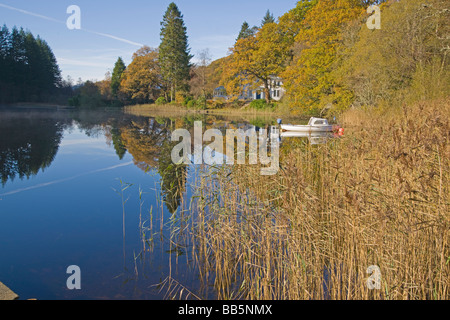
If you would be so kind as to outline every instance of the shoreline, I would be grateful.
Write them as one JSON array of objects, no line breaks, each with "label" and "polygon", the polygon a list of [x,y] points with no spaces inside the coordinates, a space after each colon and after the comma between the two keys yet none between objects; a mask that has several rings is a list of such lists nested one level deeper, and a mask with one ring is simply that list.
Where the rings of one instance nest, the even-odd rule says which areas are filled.
[{"label": "shoreline", "polygon": [[241,109],[212,109],[206,110],[188,109],[184,107],[169,105],[164,105],[160,106],[154,105],[134,105],[132,106],[126,106],[123,108],[125,113],[144,116],[165,115],[171,115],[175,116],[186,115],[200,115],[213,116],[236,117],[268,118],[272,118],[275,120],[279,118],[297,120],[305,120],[310,119],[311,116],[307,115],[294,115],[286,112],[268,111]]},{"label": "shoreline", "polygon": [[[211,109],[205,110],[193,109],[189,109],[185,107],[173,105],[130,105],[112,109],[116,110],[120,110],[128,114],[139,116],[148,116],[152,117],[157,116],[166,117],[195,115],[224,117],[244,119],[274,119],[272,120],[281,119],[285,122],[288,121],[298,121],[309,120],[311,115],[300,114],[296,115],[283,111],[276,111],[254,110],[246,108],[236,109],[225,108],[221,109]],[[87,109],[48,103],[28,103],[0,104],[0,110],[11,109],[45,110],[61,110],[65,111],[70,110],[78,110],[109,111],[110,108],[87,108]]]},{"label": "shoreline", "polygon": [[23,108],[24,109],[55,109],[62,110],[60,109],[68,110],[72,110],[77,108],[66,105],[62,105],[49,103],[33,103],[27,102],[25,103],[4,104],[0,104],[0,109],[16,108],[19,109]]}]

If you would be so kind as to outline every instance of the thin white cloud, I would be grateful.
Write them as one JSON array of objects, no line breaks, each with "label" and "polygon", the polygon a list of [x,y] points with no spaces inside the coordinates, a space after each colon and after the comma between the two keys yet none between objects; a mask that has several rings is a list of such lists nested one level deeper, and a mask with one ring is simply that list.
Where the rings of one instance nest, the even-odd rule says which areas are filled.
[{"label": "thin white cloud", "polygon": [[103,63],[98,63],[87,61],[70,59],[58,57],[57,59],[59,65],[81,66],[87,67],[91,67],[106,68],[111,67],[108,65]]},{"label": "thin white cloud", "polygon": [[67,178],[48,182],[37,185],[19,189],[2,194],[0,194],[3,197],[20,193],[28,191],[45,187],[53,185],[70,181],[78,178],[81,177],[89,175],[106,171],[110,171],[119,168],[128,166],[133,165],[133,162],[128,162],[126,163],[125,163],[109,167],[92,171]]},{"label": "thin white cloud", "polygon": [[82,28],[81,30],[94,34],[112,39],[116,40],[132,45],[140,47],[144,46],[143,44],[135,42],[122,38],[118,37],[108,34],[98,32],[85,29]]},{"label": "thin white cloud", "polygon": [[32,16],[36,17],[50,21],[60,23],[65,24],[65,22],[49,17],[39,14],[28,11],[21,9],[13,7],[0,3],[0,7],[4,7],[4,8],[19,12]]},{"label": "thin white cloud", "polygon": [[[0,3],[0,7],[15,11],[20,12],[24,14],[36,17],[65,25],[67,23],[64,21],[58,20],[50,17],[35,13],[25,10],[18,8],[17,8]],[[115,40],[135,46],[141,47],[144,45],[143,44],[122,38],[112,35],[81,28],[80,30],[93,34]]]}]

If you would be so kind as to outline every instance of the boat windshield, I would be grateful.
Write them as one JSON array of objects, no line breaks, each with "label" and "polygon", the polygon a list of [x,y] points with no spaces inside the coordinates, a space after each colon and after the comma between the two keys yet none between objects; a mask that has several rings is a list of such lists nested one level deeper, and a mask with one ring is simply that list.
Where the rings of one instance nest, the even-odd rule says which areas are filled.
[{"label": "boat windshield", "polygon": [[324,125],[328,125],[328,121],[324,119],[315,119],[317,120],[313,122],[313,125],[318,126]]}]

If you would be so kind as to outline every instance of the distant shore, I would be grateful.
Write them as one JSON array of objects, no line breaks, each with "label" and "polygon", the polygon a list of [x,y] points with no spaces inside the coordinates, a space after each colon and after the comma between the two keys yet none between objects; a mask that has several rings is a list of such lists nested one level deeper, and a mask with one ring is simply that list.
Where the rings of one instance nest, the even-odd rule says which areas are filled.
[{"label": "distant shore", "polygon": [[41,108],[50,109],[74,109],[76,108],[70,106],[64,105],[55,104],[47,103],[31,103],[27,102],[25,103],[4,104],[0,104],[0,108],[30,108],[43,109]]}]

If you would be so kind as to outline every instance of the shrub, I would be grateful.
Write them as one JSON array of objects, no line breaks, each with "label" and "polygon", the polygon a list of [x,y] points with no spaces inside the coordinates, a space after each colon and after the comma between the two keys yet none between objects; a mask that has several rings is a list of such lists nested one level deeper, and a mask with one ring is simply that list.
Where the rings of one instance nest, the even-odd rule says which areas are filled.
[{"label": "shrub", "polygon": [[78,95],[75,96],[70,98],[69,97],[68,102],[69,106],[74,107],[79,107],[80,105],[80,96]]},{"label": "shrub", "polygon": [[196,107],[200,109],[205,109],[207,105],[207,102],[205,97],[199,97],[196,102]]},{"label": "shrub", "polygon": [[225,103],[222,101],[213,101],[211,105],[211,109],[221,109],[225,108]]},{"label": "shrub", "polygon": [[167,102],[165,98],[163,97],[159,97],[156,101],[155,103],[158,105],[162,105],[167,104]]},{"label": "shrub", "polygon": [[196,100],[189,100],[186,105],[188,109],[194,109],[196,106]]},{"label": "shrub", "polygon": [[184,106],[188,106],[189,102],[194,100],[195,99],[191,96],[188,96],[184,98],[183,104]]},{"label": "shrub", "polygon": [[185,93],[181,91],[177,92],[176,92],[175,96],[175,100],[176,104],[180,105],[184,105],[186,98],[187,98],[186,93]]},{"label": "shrub", "polygon": [[263,99],[258,99],[260,100],[255,100],[250,103],[250,108],[260,110],[268,109],[269,108],[273,108],[274,106],[273,104],[269,104]]}]

